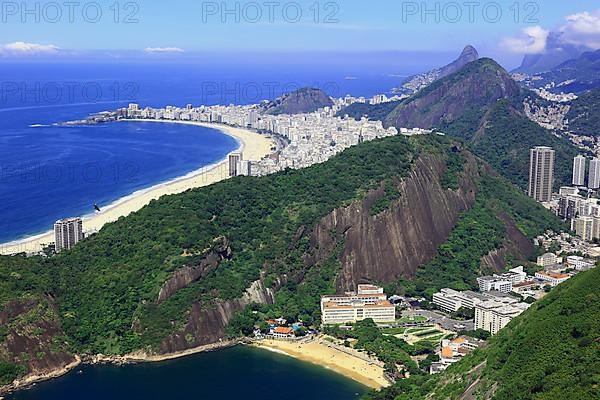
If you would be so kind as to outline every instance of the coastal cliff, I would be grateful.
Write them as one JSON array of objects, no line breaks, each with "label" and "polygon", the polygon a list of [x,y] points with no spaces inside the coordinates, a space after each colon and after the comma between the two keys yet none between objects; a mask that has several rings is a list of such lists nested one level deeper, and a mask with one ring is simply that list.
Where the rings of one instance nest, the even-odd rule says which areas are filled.
[{"label": "coastal cliff", "polygon": [[[437,135],[409,138],[397,136],[357,145],[324,163],[296,171],[289,170],[263,177],[241,177],[154,201],[139,211],[106,226],[97,234],[55,257],[0,257],[0,321],[5,329],[0,336],[0,362],[3,366],[2,385],[50,372],[60,372],[80,359],[84,362],[154,361],[227,344],[231,338],[250,334],[265,315],[318,323],[320,316],[319,299],[322,294],[354,289],[356,284],[368,282],[398,284],[398,294],[410,289],[422,296],[424,290],[446,285],[473,287],[473,276],[483,268],[503,269],[503,261],[528,257],[527,241],[544,230],[556,228],[558,221],[496,174],[489,166],[453,140]],[[441,255],[458,254],[440,269],[431,263]],[[473,244],[467,242],[473,235],[480,235]],[[455,253],[442,250],[449,246]],[[485,252],[471,250],[485,247]],[[447,275],[430,277],[439,272]]]},{"label": "coastal cliff", "polygon": [[183,330],[172,334],[163,340],[160,345],[159,354],[167,354],[174,353],[202,346],[221,342],[225,337],[225,330],[229,322],[233,317],[235,313],[241,311],[245,307],[252,303],[257,303],[268,304],[273,303],[275,294],[273,289],[267,288],[261,280],[253,282],[240,298],[233,300],[225,301],[215,300],[212,305],[206,307],[196,302],[192,307],[190,311],[188,320]]}]

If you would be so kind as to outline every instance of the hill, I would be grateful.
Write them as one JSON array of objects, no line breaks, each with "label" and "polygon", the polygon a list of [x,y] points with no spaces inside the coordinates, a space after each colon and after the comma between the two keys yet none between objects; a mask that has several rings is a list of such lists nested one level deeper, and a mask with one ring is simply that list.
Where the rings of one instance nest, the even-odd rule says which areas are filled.
[{"label": "hill", "polygon": [[[523,189],[527,188],[529,163],[529,148],[542,145],[551,146],[556,150],[556,185],[569,184],[571,180],[571,161],[579,152],[567,139],[559,137],[528,119],[524,111],[523,101],[526,97],[535,95],[520,88],[507,72],[493,60],[483,58],[469,64],[459,71],[430,85],[413,96],[398,104],[383,119],[384,125],[398,127],[436,129],[463,140],[476,154],[486,160],[506,177]],[[356,108],[343,110],[340,114],[348,114],[353,117],[361,117],[366,114],[373,118],[380,117],[390,108],[381,107],[364,109]]]},{"label": "hill", "polygon": [[[442,284],[458,288],[476,286],[476,276],[482,271],[503,269],[507,260],[531,258],[533,251],[530,239],[546,229],[560,229],[560,221],[493,172],[491,168],[448,138],[433,135],[418,138],[392,137],[355,146],[323,164],[258,178],[240,177],[174,196],[164,197],[128,217],[111,224],[70,251],[51,258],[0,257],[0,385],[27,374],[43,374],[66,366],[78,355],[121,355],[141,351],[146,354],[167,354],[218,342],[227,336],[248,333],[256,322],[257,314],[243,312],[249,306],[263,303],[263,314],[311,322],[320,319],[319,298],[321,294],[340,292],[366,282],[391,282],[405,290],[423,293]],[[499,256],[489,262],[488,253],[495,250]],[[441,245],[452,247],[453,252],[439,251]]]},{"label": "hill", "polygon": [[311,113],[325,107],[330,107],[334,105],[333,101],[323,90],[312,88],[303,88],[283,96],[267,104],[262,106],[262,112],[270,115],[293,114]]},{"label": "hill", "polygon": [[399,382],[396,386],[378,393],[368,394],[367,399],[413,400],[426,399],[443,400],[450,399],[497,400],[557,400],[566,399],[589,400],[600,399],[600,267],[576,276],[558,287],[523,314],[515,319],[496,336],[491,339],[487,347],[474,352],[441,374],[433,377],[420,376]]},{"label": "hill", "polygon": [[571,107],[566,117],[569,121],[569,130],[579,135],[590,136],[600,136],[600,112],[597,111],[600,109],[600,88],[597,88],[581,96],[572,102]]},{"label": "hill", "polygon": [[467,45],[456,60],[445,66],[420,74],[412,76],[406,79],[398,92],[404,94],[413,94],[424,88],[434,82],[458,71],[471,62],[475,61],[479,58],[479,54],[473,46]]},{"label": "hill", "polygon": [[548,71],[539,75],[538,80],[532,81],[536,87],[542,87],[553,82],[558,86],[549,90],[553,92],[575,93],[580,94],[593,89],[600,87],[600,50],[595,51],[588,51],[575,58],[568,60]]}]

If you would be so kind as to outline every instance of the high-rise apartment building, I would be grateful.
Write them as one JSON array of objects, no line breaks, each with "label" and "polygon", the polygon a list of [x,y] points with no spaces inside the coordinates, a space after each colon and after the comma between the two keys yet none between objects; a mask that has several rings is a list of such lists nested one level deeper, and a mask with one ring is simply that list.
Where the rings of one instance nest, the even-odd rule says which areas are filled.
[{"label": "high-rise apartment building", "polygon": [[590,163],[590,168],[589,177],[588,188],[593,189],[599,189],[600,187],[600,160],[597,158],[593,158]]},{"label": "high-rise apartment building", "polygon": [[528,195],[536,200],[540,202],[547,202],[551,200],[554,180],[554,163],[555,153],[553,149],[549,147],[539,146],[530,150],[530,160],[529,183]]},{"label": "high-rise apartment building", "polygon": [[84,238],[82,223],[81,218],[70,218],[57,221],[54,225],[55,243],[55,251],[59,252],[63,250],[70,250],[80,241]]},{"label": "high-rise apartment building", "polygon": [[239,175],[240,175],[241,168],[241,164],[243,160],[243,157],[241,153],[231,153],[229,156],[229,176],[231,177],[235,177]]},{"label": "high-rise apartment building", "polygon": [[586,157],[579,155],[574,158],[573,171],[573,177],[572,181],[573,185],[578,186],[584,186],[585,182],[586,162]]}]

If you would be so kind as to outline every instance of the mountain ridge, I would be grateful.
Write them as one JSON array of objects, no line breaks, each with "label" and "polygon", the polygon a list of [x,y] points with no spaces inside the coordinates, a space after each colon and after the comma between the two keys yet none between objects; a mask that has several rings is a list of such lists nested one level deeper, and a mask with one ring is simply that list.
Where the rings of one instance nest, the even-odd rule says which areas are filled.
[{"label": "mountain ridge", "polygon": [[459,71],[433,83],[409,98],[394,105],[392,111],[382,105],[367,107],[353,105],[341,111],[338,115],[348,115],[355,118],[373,115],[382,120],[385,126],[393,126],[397,128],[408,128],[415,127],[438,130],[464,141],[475,153],[487,161],[507,178],[523,189],[527,188],[528,176],[529,148],[541,145],[552,146],[557,152],[556,185],[570,184],[571,159],[580,151],[565,138],[545,129],[533,122],[526,116],[523,103],[527,97],[538,98],[534,93],[520,87],[504,69],[492,59],[482,58],[468,64]]},{"label": "mountain ridge", "polygon": [[479,59],[479,54],[474,46],[467,45],[462,51],[458,58],[452,62],[442,67],[434,69],[424,73],[414,75],[407,78],[403,83],[401,88],[396,91],[402,94],[406,94],[410,95],[415,93],[432,83],[447,76],[456,72],[471,62]]}]

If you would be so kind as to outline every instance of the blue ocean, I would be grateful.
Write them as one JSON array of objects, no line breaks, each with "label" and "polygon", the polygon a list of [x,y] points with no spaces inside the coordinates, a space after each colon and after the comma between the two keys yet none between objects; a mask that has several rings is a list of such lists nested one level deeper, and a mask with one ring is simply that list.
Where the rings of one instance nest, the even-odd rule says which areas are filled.
[{"label": "blue ocean", "polygon": [[72,64],[60,63],[1,64],[0,77],[0,243],[19,239],[47,231],[57,219],[93,213],[95,204],[104,207],[134,192],[181,176],[222,159],[238,146],[235,140],[215,130],[183,125],[127,122],[88,126],[57,126],[53,124],[85,118],[89,114],[118,108],[133,102],[156,107],[175,105],[249,104],[271,99],[302,86],[313,86],[321,88],[333,96],[371,96],[378,93],[387,93],[399,83],[400,78],[386,73],[345,70],[338,67],[293,67],[279,68],[263,65],[242,65],[234,63],[219,65],[196,63],[183,64],[157,63],[102,64],[95,62]]},{"label": "blue ocean", "polygon": [[322,367],[298,361],[287,356],[249,347],[236,347],[211,353],[204,353],[166,362],[119,366],[84,366],[62,377],[39,384],[28,390],[24,390],[8,396],[6,400],[167,400],[239,399],[254,400],[272,400],[284,398],[310,398],[316,400],[348,400],[359,399],[369,388]]}]

